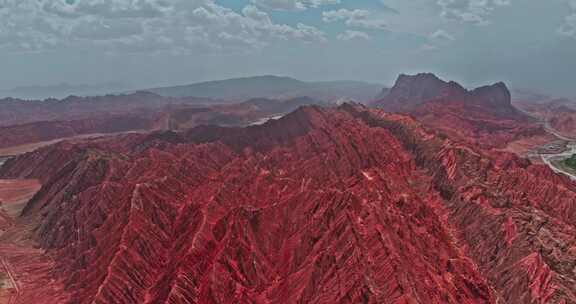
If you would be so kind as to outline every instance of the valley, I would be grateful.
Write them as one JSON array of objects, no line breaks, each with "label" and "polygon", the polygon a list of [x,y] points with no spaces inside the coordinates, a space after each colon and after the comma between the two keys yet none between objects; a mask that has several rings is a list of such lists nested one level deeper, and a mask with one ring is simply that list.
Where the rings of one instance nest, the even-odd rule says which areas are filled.
[{"label": "valley", "polygon": [[[576,169],[565,164],[566,160],[576,154],[576,141],[575,139],[562,134],[551,125],[550,119],[548,116],[544,116],[523,110],[519,110],[524,113],[538,120],[548,134],[552,136],[552,138],[548,138],[542,145],[535,144],[528,146],[527,150],[525,155],[528,157],[541,159],[543,163],[549,166],[554,172],[566,175],[573,180],[576,180]],[[526,106],[521,104],[521,108]]]},{"label": "valley", "polygon": [[49,301],[62,302],[64,299],[54,294],[58,284],[48,277],[55,265],[52,258],[39,248],[37,243],[31,239],[33,226],[30,220],[22,220],[19,215],[30,199],[40,190],[41,186],[38,180],[18,179],[1,179],[0,184],[0,276],[2,280],[0,287],[0,303],[14,304],[19,303],[33,303],[38,299]]},{"label": "valley", "polygon": [[573,156],[576,152],[576,142],[567,142],[566,145],[567,146],[566,150],[560,153],[554,154],[539,154],[542,158],[544,163],[548,165],[553,170],[558,173],[564,174],[568,176],[573,180],[576,180],[576,168],[567,164],[566,165],[566,161]]}]

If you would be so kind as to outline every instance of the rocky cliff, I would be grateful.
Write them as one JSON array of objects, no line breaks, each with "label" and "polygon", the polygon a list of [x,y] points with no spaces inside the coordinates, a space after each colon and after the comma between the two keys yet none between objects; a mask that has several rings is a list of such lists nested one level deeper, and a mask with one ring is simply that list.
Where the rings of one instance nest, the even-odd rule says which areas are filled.
[{"label": "rocky cliff", "polygon": [[376,101],[371,105],[388,111],[413,115],[425,124],[464,140],[486,147],[501,147],[514,140],[519,138],[545,134],[545,130],[532,119],[515,108],[511,103],[511,95],[505,84],[501,82],[471,90],[466,89],[456,82],[447,82],[440,79],[433,74],[426,73],[412,76],[404,75],[399,76],[396,83],[387,96]]}]

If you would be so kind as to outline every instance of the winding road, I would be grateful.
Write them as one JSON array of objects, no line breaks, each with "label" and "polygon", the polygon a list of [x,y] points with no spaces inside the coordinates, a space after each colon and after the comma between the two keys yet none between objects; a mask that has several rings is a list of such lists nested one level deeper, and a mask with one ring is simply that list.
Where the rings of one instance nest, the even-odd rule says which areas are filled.
[{"label": "winding road", "polygon": [[551,168],[554,172],[558,173],[563,174],[569,177],[576,182],[576,175],[570,172],[566,171],[562,168],[554,165],[553,161],[558,160],[562,160],[570,157],[576,153],[576,139],[567,137],[561,134],[550,126],[549,121],[543,121],[542,123],[545,131],[554,136],[558,139],[566,142],[567,149],[562,152],[554,154],[548,154],[540,153],[540,156],[543,162]]},{"label": "winding road", "polygon": [[[554,172],[558,173],[563,174],[569,177],[576,182],[576,175],[561,168],[554,165],[553,161],[558,160],[565,159],[570,157],[576,153],[576,139],[565,136],[561,134],[556,130],[552,128],[548,120],[537,116],[518,107],[516,107],[519,111],[527,115],[540,121],[543,126],[545,131],[554,136],[559,140],[566,142],[567,149],[562,152],[554,154],[538,153],[544,163],[550,167]],[[550,116],[549,114],[545,116]]]},{"label": "winding road", "polygon": [[570,157],[576,153],[576,142],[569,142],[568,146],[568,150],[557,154],[540,154],[542,161],[551,168],[554,172],[563,174],[569,176],[571,179],[576,181],[576,175],[566,171],[560,167],[554,165],[553,161],[565,159]]}]

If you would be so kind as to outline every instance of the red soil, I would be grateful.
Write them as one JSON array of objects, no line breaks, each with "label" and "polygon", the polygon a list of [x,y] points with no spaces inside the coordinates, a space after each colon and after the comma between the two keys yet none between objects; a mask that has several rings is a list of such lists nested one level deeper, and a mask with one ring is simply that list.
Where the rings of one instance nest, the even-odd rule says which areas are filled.
[{"label": "red soil", "polygon": [[19,218],[20,212],[28,201],[38,192],[41,186],[37,180],[0,180],[0,296],[0,303],[64,303],[67,299],[66,294],[59,283],[55,282],[51,274],[55,267],[55,263],[43,250],[38,248],[38,244],[30,238],[34,225],[31,219]]},{"label": "red soil", "polygon": [[[335,109],[304,107],[279,120],[248,128],[199,127],[185,132],[158,132],[151,135],[137,134],[53,145],[8,161],[0,171],[0,177],[41,179],[43,187],[24,209],[21,219],[34,227],[34,238],[54,259],[52,295],[62,297],[49,303],[498,303],[576,303],[576,278],[574,260],[576,249],[576,187],[569,179],[510,153],[489,151],[447,138],[425,128],[409,117],[347,104]],[[27,298],[20,303],[38,303]],[[60,281],[68,292],[59,289]]]}]

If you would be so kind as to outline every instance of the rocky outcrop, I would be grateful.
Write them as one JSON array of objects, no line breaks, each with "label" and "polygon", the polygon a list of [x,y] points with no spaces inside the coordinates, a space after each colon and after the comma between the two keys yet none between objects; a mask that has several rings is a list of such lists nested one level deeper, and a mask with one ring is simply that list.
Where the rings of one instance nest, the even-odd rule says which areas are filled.
[{"label": "rocky outcrop", "polygon": [[375,101],[374,105],[381,107],[389,111],[398,112],[407,112],[412,110],[419,105],[425,102],[443,95],[449,88],[449,83],[442,80],[432,73],[421,73],[413,76],[402,74],[398,77],[394,86],[390,89],[380,98]]},{"label": "rocky outcrop", "polygon": [[456,82],[446,82],[431,74],[420,74],[413,76],[401,75],[388,95],[372,104],[387,111],[403,113],[415,116],[423,123],[463,140],[486,147],[502,147],[514,140],[525,137],[545,134],[545,130],[532,119],[512,106],[510,93],[505,84],[501,82],[469,91],[464,88]]},{"label": "rocky outcrop", "polygon": [[399,76],[394,86],[389,91],[387,95],[374,102],[375,107],[376,106],[392,112],[401,112],[408,113],[413,111],[423,104],[429,102],[448,103],[457,101],[464,104],[480,106],[484,107],[484,111],[489,111],[502,116],[510,115],[513,116],[519,116],[519,112],[511,105],[511,95],[505,84],[501,82],[491,85],[480,87],[470,91],[467,90],[457,83],[452,81],[448,82],[442,80],[435,75],[430,73],[423,73],[411,76],[403,74]]},{"label": "rocky outcrop", "polygon": [[517,110],[512,106],[511,101],[511,94],[506,85],[502,82],[498,82],[498,83],[491,85],[477,88],[470,92],[471,95],[475,97],[475,101],[491,109],[496,113],[502,116],[506,116],[509,115],[513,116],[519,114]]},{"label": "rocky outcrop", "polygon": [[547,168],[506,153],[491,152],[451,140],[426,128],[410,117],[346,103],[338,108],[304,107],[278,120],[247,128],[200,127],[184,132],[158,132],[150,135],[136,134],[73,143],[62,143],[13,159],[0,169],[0,176],[39,178],[45,184],[21,215],[35,221],[35,238],[57,262],[53,275],[67,287],[73,303],[414,303],[576,303],[575,249],[576,186]]}]

